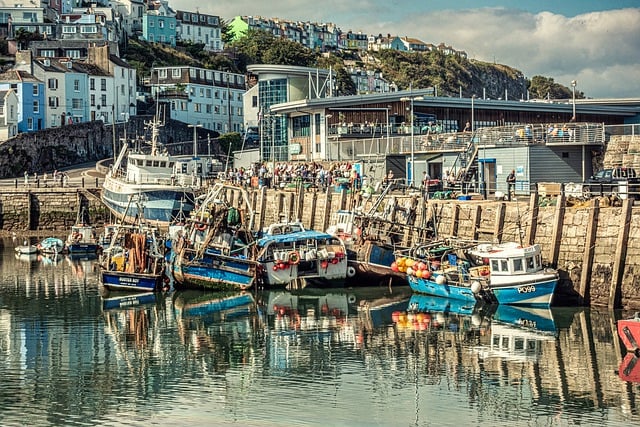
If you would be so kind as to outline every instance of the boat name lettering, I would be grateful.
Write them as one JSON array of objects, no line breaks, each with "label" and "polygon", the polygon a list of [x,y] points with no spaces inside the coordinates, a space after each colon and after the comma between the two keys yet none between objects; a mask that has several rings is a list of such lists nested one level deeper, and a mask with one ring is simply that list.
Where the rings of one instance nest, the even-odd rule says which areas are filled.
[{"label": "boat name lettering", "polygon": [[526,327],[535,328],[537,328],[537,322],[529,319],[527,319],[519,318],[516,323],[519,325]]},{"label": "boat name lettering", "polygon": [[521,286],[517,288],[519,294],[520,293],[531,293],[536,291],[536,289],[534,285],[527,285],[525,286]]},{"label": "boat name lettering", "polygon": [[139,281],[139,279],[137,278],[124,277],[120,277],[119,281],[122,283],[126,283],[137,284]]}]

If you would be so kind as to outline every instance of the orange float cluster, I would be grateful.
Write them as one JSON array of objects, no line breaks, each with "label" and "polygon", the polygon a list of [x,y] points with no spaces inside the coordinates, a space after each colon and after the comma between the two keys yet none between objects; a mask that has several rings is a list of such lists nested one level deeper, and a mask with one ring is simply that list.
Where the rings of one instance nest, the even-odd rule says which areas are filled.
[{"label": "orange float cluster", "polygon": [[411,329],[418,331],[427,330],[432,323],[433,319],[430,313],[416,312],[418,313],[410,312],[406,312],[396,311],[392,313],[392,321],[396,324],[398,328]]},{"label": "orange float cluster", "polygon": [[405,273],[408,275],[427,279],[431,277],[431,272],[429,266],[429,264],[422,261],[415,260],[411,258],[405,257],[401,257],[391,264],[392,271]]}]

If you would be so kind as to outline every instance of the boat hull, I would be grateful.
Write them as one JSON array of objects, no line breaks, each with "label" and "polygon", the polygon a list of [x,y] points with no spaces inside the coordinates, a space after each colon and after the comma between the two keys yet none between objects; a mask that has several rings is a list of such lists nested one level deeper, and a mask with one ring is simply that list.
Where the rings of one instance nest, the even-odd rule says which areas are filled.
[{"label": "boat hull", "polygon": [[132,273],[117,271],[103,270],[101,275],[103,286],[109,290],[120,290],[146,292],[152,291],[150,292],[160,291],[163,286],[163,280],[164,278],[162,274],[152,274]]},{"label": "boat hull", "polygon": [[166,228],[179,213],[188,214],[194,208],[193,199],[193,190],[178,186],[142,185],[132,185],[120,182],[112,178],[107,177],[103,186],[102,201],[113,214],[120,220],[130,223],[134,222],[136,218],[141,216],[135,203],[129,203],[130,198],[140,195],[145,199],[143,216],[149,223]]},{"label": "boat hull", "polygon": [[640,318],[637,314],[634,318],[618,320],[617,325],[618,334],[628,352],[640,352]]},{"label": "boat hull", "polygon": [[435,275],[428,279],[415,277],[416,276],[408,276],[407,278],[410,286],[413,291],[420,294],[429,295],[446,298],[450,298],[462,301],[474,302],[478,300],[469,286],[460,286],[447,283],[440,284],[436,282]]},{"label": "boat hull", "polygon": [[183,255],[176,256],[172,266],[172,272],[175,281],[174,285],[176,288],[191,289],[230,290],[230,289],[243,290],[251,288],[254,285],[256,265],[252,260],[211,254],[206,254],[200,259],[193,258],[186,261]]},{"label": "boat hull", "polygon": [[374,242],[367,241],[355,251],[348,251],[349,267],[352,268],[347,270],[348,284],[351,285],[369,286],[374,282],[377,284],[388,284],[390,279],[394,285],[407,285],[405,274],[391,270],[391,266],[395,259],[395,252],[393,248],[388,248],[383,245],[379,245]]},{"label": "boat hull", "polygon": [[99,249],[100,246],[96,243],[74,243],[67,246],[70,254],[83,254],[96,253]]},{"label": "boat hull", "polygon": [[554,277],[526,283],[518,283],[511,285],[490,285],[491,291],[499,304],[520,305],[531,307],[549,307],[552,302],[554,293],[558,283],[558,278]]}]

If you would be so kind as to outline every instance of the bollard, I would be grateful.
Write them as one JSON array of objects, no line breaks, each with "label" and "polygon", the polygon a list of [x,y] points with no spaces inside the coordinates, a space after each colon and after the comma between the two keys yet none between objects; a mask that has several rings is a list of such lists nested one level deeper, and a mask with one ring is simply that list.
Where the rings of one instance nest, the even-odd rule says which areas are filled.
[{"label": "bollard", "polygon": [[99,181],[97,176],[95,179],[95,187],[98,188],[98,185]]},{"label": "bollard", "polygon": [[15,187],[17,190],[18,186],[18,181],[16,178],[15,183]]},{"label": "bollard", "polygon": [[81,179],[81,187],[84,188],[85,186],[85,179],[83,176]]},{"label": "bollard", "polygon": [[39,178],[36,178],[36,188],[39,188],[40,181]]}]

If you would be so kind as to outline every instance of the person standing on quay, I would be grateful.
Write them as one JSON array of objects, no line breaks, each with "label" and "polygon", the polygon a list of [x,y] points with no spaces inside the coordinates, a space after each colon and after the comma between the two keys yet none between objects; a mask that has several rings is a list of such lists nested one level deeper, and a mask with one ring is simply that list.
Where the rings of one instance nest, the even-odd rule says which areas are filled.
[{"label": "person standing on quay", "polygon": [[513,191],[515,195],[515,187],[516,179],[515,170],[512,170],[509,175],[508,175],[506,180],[508,189],[507,187],[508,193],[507,191],[508,196],[508,200],[511,201],[512,195],[512,191]]}]

